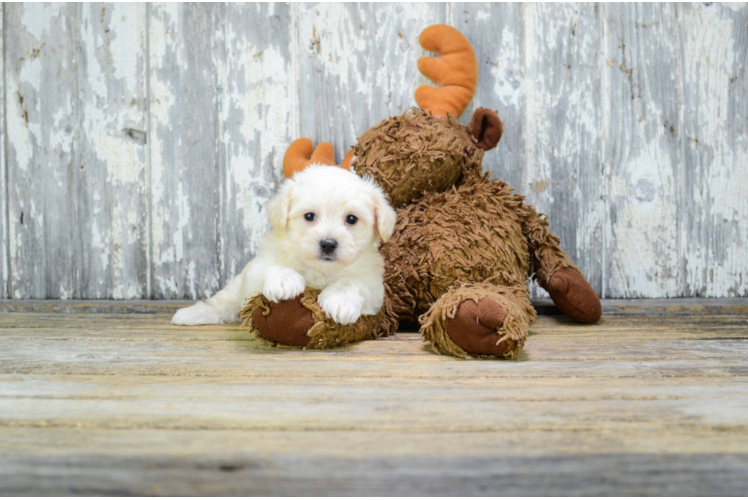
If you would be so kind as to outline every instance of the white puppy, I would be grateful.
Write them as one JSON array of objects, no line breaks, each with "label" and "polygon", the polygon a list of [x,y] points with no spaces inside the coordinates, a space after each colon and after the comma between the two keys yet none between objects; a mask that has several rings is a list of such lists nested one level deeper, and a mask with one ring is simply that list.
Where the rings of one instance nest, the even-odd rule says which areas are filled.
[{"label": "white puppy", "polygon": [[238,314],[248,298],[262,293],[267,299],[276,302],[294,298],[302,294],[306,286],[322,290],[317,300],[325,314],[340,324],[352,324],[363,314],[376,314],[382,306],[384,294],[383,277],[383,262],[378,252],[379,239],[386,241],[392,234],[396,221],[396,214],[387,201],[382,191],[372,180],[364,179],[342,168],[318,165],[311,165],[284,182],[268,206],[268,214],[273,231],[265,236],[256,256],[226,287],[208,300],[177,311],[172,320],[175,325],[217,324],[238,321]]}]

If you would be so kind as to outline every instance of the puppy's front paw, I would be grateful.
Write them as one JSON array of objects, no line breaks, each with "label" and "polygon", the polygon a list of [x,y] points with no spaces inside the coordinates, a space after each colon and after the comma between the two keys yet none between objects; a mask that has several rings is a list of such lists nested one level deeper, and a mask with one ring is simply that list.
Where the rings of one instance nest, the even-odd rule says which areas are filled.
[{"label": "puppy's front paw", "polygon": [[173,317],[171,323],[177,325],[192,325],[219,324],[223,323],[219,310],[201,301],[192,306],[178,310]]},{"label": "puppy's front paw", "polygon": [[294,298],[302,294],[306,286],[304,278],[296,271],[288,267],[276,266],[269,266],[265,273],[265,282],[263,288],[263,295],[272,302],[278,302]]},{"label": "puppy's front paw", "polygon": [[339,324],[346,325],[354,323],[359,319],[365,299],[355,289],[347,288],[340,288],[333,286],[324,289],[318,297],[318,303],[325,314]]}]

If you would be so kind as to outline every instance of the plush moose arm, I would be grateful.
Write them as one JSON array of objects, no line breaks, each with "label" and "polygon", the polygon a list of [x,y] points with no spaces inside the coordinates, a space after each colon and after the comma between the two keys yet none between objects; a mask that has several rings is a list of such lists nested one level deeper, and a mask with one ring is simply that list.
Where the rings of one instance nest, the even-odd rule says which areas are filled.
[{"label": "plush moose arm", "polygon": [[548,222],[544,214],[538,214],[532,205],[523,205],[523,233],[528,243],[528,248],[530,252],[530,273],[534,272],[538,284],[548,291],[557,307],[565,314],[575,320],[584,323],[595,323],[601,318],[601,303],[596,293],[572,261],[560,246],[560,238],[553,234],[548,227]]}]

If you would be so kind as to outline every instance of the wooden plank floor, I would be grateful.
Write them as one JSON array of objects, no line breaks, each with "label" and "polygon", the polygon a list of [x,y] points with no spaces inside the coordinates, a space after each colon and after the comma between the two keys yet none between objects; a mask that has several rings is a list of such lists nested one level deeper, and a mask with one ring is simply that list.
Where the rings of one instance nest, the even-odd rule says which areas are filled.
[{"label": "wooden plank floor", "polygon": [[117,495],[310,494],[538,495],[542,494],[697,495],[748,494],[748,317],[743,300],[708,314],[696,307],[687,315],[606,315],[598,326],[580,326],[560,317],[540,316],[519,361],[458,360],[433,354],[417,334],[401,333],[391,338],[328,351],[305,351],[265,347],[236,326],[171,327],[167,311],[150,314],[15,312],[0,313],[0,494],[113,494]]}]

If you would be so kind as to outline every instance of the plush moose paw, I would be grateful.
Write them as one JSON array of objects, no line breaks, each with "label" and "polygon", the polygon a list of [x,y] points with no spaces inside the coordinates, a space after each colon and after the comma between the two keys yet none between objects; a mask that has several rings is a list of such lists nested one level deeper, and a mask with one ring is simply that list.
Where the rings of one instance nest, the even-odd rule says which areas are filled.
[{"label": "plush moose paw", "polygon": [[446,330],[453,342],[470,354],[479,355],[503,355],[509,348],[507,341],[498,342],[502,336],[498,331],[506,318],[506,311],[495,301],[488,297],[480,299],[478,303],[472,300],[466,300],[459,305],[454,318],[448,318],[445,323]]},{"label": "plush moose paw", "polygon": [[561,268],[554,273],[549,281],[547,289],[555,305],[566,315],[579,322],[591,324],[596,322],[600,319],[602,310],[600,299],[581,273],[574,268]]},{"label": "plush moose paw", "polygon": [[312,312],[301,304],[300,297],[273,303],[263,296],[262,300],[270,312],[266,315],[262,307],[256,307],[252,313],[252,319],[256,327],[264,337],[280,344],[301,347],[306,346],[311,339],[307,334],[314,324]]}]

